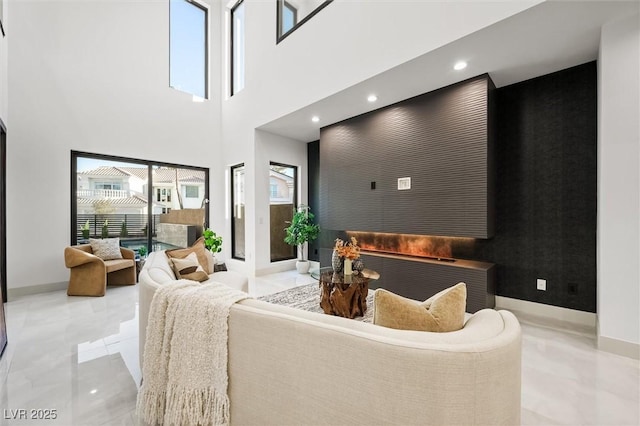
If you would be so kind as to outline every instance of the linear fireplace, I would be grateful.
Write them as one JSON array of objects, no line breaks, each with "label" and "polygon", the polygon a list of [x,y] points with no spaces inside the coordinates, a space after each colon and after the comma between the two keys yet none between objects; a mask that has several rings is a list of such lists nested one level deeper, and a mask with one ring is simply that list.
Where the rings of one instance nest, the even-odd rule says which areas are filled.
[{"label": "linear fireplace", "polygon": [[358,241],[359,245],[363,251],[410,256],[449,262],[455,262],[454,255],[454,247],[457,247],[474,244],[475,239],[471,238],[448,237],[404,234],[352,231],[345,231],[348,238],[355,237]]},{"label": "linear fireplace", "polygon": [[[342,238],[356,238],[361,249],[361,257],[366,267],[380,273],[380,278],[369,285],[370,289],[384,288],[402,296],[416,300],[424,300],[438,292],[459,282],[465,282],[467,286],[467,312],[475,312],[481,309],[495,307],[495,265],[491,263],[465,259],[467,253],[472,253],[476,239],[472,238],[450,237],[356,231],[339,231]],[[325,261],[330,264],[330,250],[326,250]]]}]

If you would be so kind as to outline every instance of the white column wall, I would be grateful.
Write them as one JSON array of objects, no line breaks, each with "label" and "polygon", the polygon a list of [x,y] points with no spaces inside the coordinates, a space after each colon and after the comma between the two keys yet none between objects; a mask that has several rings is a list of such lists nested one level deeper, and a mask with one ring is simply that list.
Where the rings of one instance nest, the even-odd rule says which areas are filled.
[{"label": "white column wall", "polygon": [[640,40],[639,15],[629,17],[606,24],[602,29],[599,59],[598,128],[598,281],[597,295],[598,333],[599,346],[604,349],[630,356],[638,357],[640,345],[640,125]]},{"label": "white column wall", "polygon": [[[9,289],[68,281],[68,271],[64,266],[63,251],[70,239],[70,151],[74,150],[211,168],[211,197],[213,206],[224,204],[224,175],[219,150],[220,124],[220,39],[214,30],[210,44],[210,100],[201,103],[193,102],[192,96],[169,88],[169,7],[166,1],[24,1],[10,1],[10,44],[8,73],[9,101],[7,160],[7,256]],[[220,3],[211,0],[210,21],[215,28],[220,21]],[[212,209],[211,224],[224,227],[223,211]]]},{"label": "white column wall", "polygon": [[308,190],[307,147],[304,143],[256,129],[255,136],[255,205],[255,269],[257,275],[291,269],[295,266],[295,259],[270,263],[270,162],[277,162],[297,167],[298,173],[297,191],[298,205],[308,204]]},{"label": "white column wall", "polygon": [[[276,46],[276,1],[245,1],[245,88],[222,103],[222,152],[226,166],[244,162],[247,167],[246,184],[247,204],[246,245],[247,257],[243,265],[234,265],[234,269],[242,267],[249,272],[270,270],[268,246],[263,229],[268,223],[268,186],[258,188],[268,171],[268,156],[275,161],[288,161],[275,158],[278,151],[285,153],[296,146],[296,141],[282,141],[287,148],[281,151],[273,137],[252,131],[268,122],[315,102],[371,77],[540,3],[542,1],[520,1],[488,2],[484,1],[436,2],[427,0],[407,2],[367,2],[347,0],[333,2]],[[301,176],[306,182],[306,148],[297,161],[305,166]],[[228,38],[228,18],[223,20],[222,38]],[[228,77],[222,81],[222,91],[228,94]],[[223,16],[232,4],[222,4]],[[228,75],[229,64],[225,63],[223,75]],[[303,146],[305,141],[297,141]]]},{"label": "white column wall", "polygon": [[[7,37],[2,37],[0,34],[0,117],[7,126],[8,106],[8,98],[7,94],[8,86],[8,81],[7,77],[8,73],[7,48]],[[6,33],[8,33],[8,1],[3,1],[2,5],[3,9],[3,25]]]}]

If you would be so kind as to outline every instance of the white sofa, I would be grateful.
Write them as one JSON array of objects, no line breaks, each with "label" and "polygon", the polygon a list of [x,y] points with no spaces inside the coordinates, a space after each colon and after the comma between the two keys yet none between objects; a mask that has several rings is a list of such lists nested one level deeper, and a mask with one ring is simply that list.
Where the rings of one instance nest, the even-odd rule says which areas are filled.
[{"label": "white sofa", "polygon": [[[231,425],[336,425],[340,424],[441,425],[473,424],[478,425],[514,425],[520,423],[521,373],[521,330],[517,320],[509,311],[482,310],[471,316],[460,331],[448,333],[435,333],[395,330],[348,319],[303,311],[247,298],[232,307],[229,319],[229,388]],[[159,252],[151,256],[140,275],[140,350],[143,351],[149,305],[155,289],[168,282],[155,268],[162,268],[167,256]],[[238,287],[237,276],[231,273],[223,275],[214,274],[211,278]]]}]

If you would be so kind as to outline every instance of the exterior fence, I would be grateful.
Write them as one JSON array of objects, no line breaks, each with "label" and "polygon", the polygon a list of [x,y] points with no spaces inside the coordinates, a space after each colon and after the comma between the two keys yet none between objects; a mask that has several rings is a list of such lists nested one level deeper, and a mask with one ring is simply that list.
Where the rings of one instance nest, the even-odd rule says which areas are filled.
[{"label": "exterior fence", "polygon": [[[82,229],[89,220],[89,237],[94,238],[100,238],[104,237],[102,232],[105,221],[107,221],[108,237],[119,237],[123,238],[130,237],[146,237],[148,229],[148,216],[145,214],[78,214],[76,230],[78,240],[84,239]],[[153,215],[153,220],[151,228],[152,236],[156,236],[157,224],[160,223],[160,214]]]}]

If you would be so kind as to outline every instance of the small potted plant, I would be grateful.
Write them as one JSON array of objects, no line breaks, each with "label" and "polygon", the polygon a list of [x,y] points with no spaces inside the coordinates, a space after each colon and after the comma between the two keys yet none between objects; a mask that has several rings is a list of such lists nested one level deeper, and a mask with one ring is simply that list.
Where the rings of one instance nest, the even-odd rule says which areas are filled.
[{"label": "small potted plant", "polygon": [[103,238],[107,238],[109,237],[108,220],[105,220],[102,227],[101,237]]},{"label": "small potted plant", "polygon": [[84,225],[81,229],[82,234],[82,238],[86,240],[89,239],[90,233],[90,222],[91,221],[87,220]]},{"label": "small potted plant", "polygon": [[214,231],[209,228],[207,228],[203,233],[205,247],[213,254],[215,260],[215,254],[221,252],[222,248],[222,237],[217,235]]},{"label": "small potted plant", "polygon": [[286,234],[284,240],[287,244],[298,247],[298,259],[296,263],[296,268],[300,274],[308,273],[309,269],[309,262],[306,258],[304,247],[305,244],[316,239],[320,231],[320,227],[313,222],[314,216],[310,211],[308,206],[301,206],[294,212],[292,220],[287,222],[291,225],[285,228]]}]

